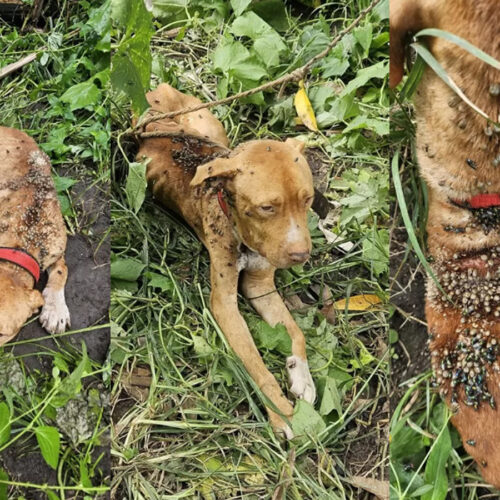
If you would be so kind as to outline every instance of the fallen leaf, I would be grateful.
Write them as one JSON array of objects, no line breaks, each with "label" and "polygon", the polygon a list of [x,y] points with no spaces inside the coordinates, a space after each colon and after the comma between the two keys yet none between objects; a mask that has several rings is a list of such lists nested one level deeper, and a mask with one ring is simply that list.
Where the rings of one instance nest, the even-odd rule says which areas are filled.
[{"label": "fallen leaf", "polygon": [[312,106],[306,92],[303,81],[302,79],[299,83],[299,89],[295,96],[294,100],[294,104],[299,118],[306,127],[310,130],[314,131],[318,131],[316,119]]},{"label": "fallen leaf", "polygon": [[[353,311],[364,311],[381,302],[381,300],[378,296],[369,294],[363,294],[361,295],[351,296],[348,301],[348,310]],[[345,310],[347,299],[342,299],[337,301],[333,304],[334,308],[341,310]]]},{"label": "fallen leaf", "polygon": [[359,476],[352,476],[346,480],[351,484],[355,486],[371,493],[375,495],[378,499],[383,500],[389,500],[389,485],[388,481],[383,481],[376,479]]}]

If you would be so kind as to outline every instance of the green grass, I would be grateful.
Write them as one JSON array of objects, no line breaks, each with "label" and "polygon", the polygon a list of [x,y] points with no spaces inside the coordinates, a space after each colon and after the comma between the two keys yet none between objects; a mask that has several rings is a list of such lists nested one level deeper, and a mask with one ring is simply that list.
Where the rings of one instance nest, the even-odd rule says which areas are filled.
[{"label": "green grass", "polygon": [[[483,481],[473,461],[463,448],[459,434],[449,421],[450,413],[434,386],[429,362],[421,373],[412,366],[420,358],[421,352],[425,348],[424,358],[431,359],[426,347],[422,345],[415,350],[410,348],[412,343],[401,327],[399,332],[393,332],[391,372],[400,374],[393,382],[390,432],[391,436],[391,499],[430,498],[433,493],[434,499],[471,500],[481,498],[498,498],[498,492]],[[399,152],[400,161],[399,174],[402,184],[403,203],[408,207],[411,220],[403,221],[399,206],[395,207],[392,225],[391,257],[398,266],[391,278],[391,298],[409,293],[410,286],[425,279],[425,256],[417,256],[408,234],[413,233],[421,248],[426,249],[427,192],[423,180],[419,177],[414,138],[415,126],[411,101],[403,97],[404,91],[397,93],[391,117],[391,136],[395,151]],[[419,317],[413,313],[413,301],[425,301],[423,287],[422,294],[417,297],[412,293],[407,296],[407,303],[398,309],[407,330],[414,331],[416,323],[426,328],[424,317]],[[437,472],[436,459],[440,454],[445,466]],[[418,67],[409,75],[408,80],[414,80]],[[404,346],[405,342],[409,344],[410,353]],[[401,375],[403,368],[409,372],[405,375]]]},{"label": "green grass", "polygon": [[[307,78],[307,89],[322,131],[316,135],[294,124],[293,98],[297,85],[288,85],[280,98],[276,89],[246,102],[238,101],[213,109],[224,125],[233,146],[245,140],[269,137],[279,139],[300,135],[321,159],[321,179],[332,208],[324,226],[340,238],[330,244],[318,226],[318,216],[309,214],[314,256],[305,266],[277,272],[277,286],[285,298],[299,297],[305,306],[292,312],[306,334],[310,364],[320,393],[314,412],[302,404],[294,420],[300,421],[309,410],[308,435],[291,443],[279,442],[268,425],[260,393],[228,347],[209,310],[209,257],[191,230],[180,219],[159,206],[148,195],[137,214],[126,197],[125,181],[136,150],[133,142],[122,138],[113,152],[113,237],[112,278],[113,450],[114,468],[113,494],[129,498],[272,498],[370,498],[370,493],[358,487],[357,475],[383,480],[387,478],[388,373],[387,314],[385,306],[361,312],[338,311],[334,325],[327,322],[321,313],[323,290],[328,287],[334,300],[365,293],[377,294],[385,303],[389,206],[388,161],[387,23],[373,15]],[[193,0],[185,10],[156,12],[151,37],[152,71],[143,88],[165,81],[206,101],[248,88],[292,70],[314,55],[335,35],[329,29],[348,25],[369,2],[329,3],[315,10],[295,2],[284,11],[274,8],[269,19],[285,48],[276,64],[267,67],[248,36],[231,36],[230,29],[237,17],[226,2],[215,2],[213,8]],[[239,304],[268,366],[286,389],[285,347],[264,348],[272,336],[242,297]],[[262,75],[259,81],[245,79],[245,68],[235,68],[220,55],[213,64],[214,53],[223,45],[242,44]],[[130,104],[126,94],[113,92],[112,118],[115,140],[130,122]],[[117,26],[114,33],[114,48],[118,53],[127,41],[126,30]],[[147,38],[148,27],[135,27],[137,36]],[[363,74],[354,84],[343,93],[346,83]],[[352,243],[345,251],[338,246],[342,243]],[[142,104],[136,99],[133,105],[140,110]]]},{"label": "green grass", "polygon": [[[26,23],[23,29],[0,23],[0,68],[16,61],[33,52],[39,53],[35,61],[2,79],[0,87],[0,111],[2,125],[18,128],[32,136],[52,160],[55,182],[69,234],[78,234],[89,238],[98,248],[102,243],[102,236],[90,234],[96,215],[80,201],[89,192],[99,192],[102,198],[109,189],[109,101],[105,90],[109,79],[109,41],[104,40],[110,21],[106,23],[106,5],[96,1],[44,3],[44,19],[36,26]],[[108,461],[106,447],[109,441],[107,400],[104,396],[109,375],[109,366],[99,366],[88,358],[83,347],[73,342],[73,335],[80,333],[92,334],[103,325],[88,325],[88,329],[47,337],[56,340],[52,349],[39,341],[44,339],[16,340],[0,350],[0,428],[0,498],[33,498],[38,495],[54,498],[103,498],[107,489]],[[31,474],[31,483],[16,479],[19,473]],[[29,347],[31,354],[17,347]],[[7,462],[12,470],[5,471]]]}]

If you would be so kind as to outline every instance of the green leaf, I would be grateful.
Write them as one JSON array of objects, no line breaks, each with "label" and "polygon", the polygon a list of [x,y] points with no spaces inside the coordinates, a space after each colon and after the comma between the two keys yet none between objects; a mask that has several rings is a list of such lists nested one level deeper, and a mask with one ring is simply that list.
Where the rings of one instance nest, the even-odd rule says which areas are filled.
[{"label": "green leaf", "polygon": [[10,415],[10,411],[8,406],[5,402],[1,402],[0,405],[0,446],[4,444],[9,440],[11,432]]},{"label": "green leaf", "polygon": [[136,214],[141,207],[144,201],[147,187],[146,172],[146,163],[140,162],[134,162],[129,164],[129,172],[127,178],[125,190],[129,206]]},{"label": "green leaf", "polygon": [[279,324],[274,327],[271,326],[266,322],[262,320],[251,321],[251,330],[255,337],[257,345],[261,348],[276,350],[284,355],[291,355],[291,339],[286,328],[283,324]]},{"label": "green leaf", "polygon": [[163,292],[170,292],[174,290],[174,284],[170,278],[166,276],[156,273],[147,273],[147,277],[149,278],[148,285],[154,288],[159,288]]},{"label": "green leaf", "polygon": [[196,336],[192,336],[194,350],[198,356],[203,357],[205,357],[213,354],[213,349],[203,337],[194,335]]},{"label": "green leaf", "polygon": [[422,496],[422,500],[445,500],[447,496],[448,484],[448,480],[446,472],[446,465],[452,448],[450,435],[446,421],[444,426],[433,445],[426,464],[424,477],[427,484],[431,484],[434,486],[432,490]]},{"label": "green leaf", "polygon": [[4,469],[0,468],[0,500],[8,500],[7,493],[8,489],[8,485],[6,483],[9,479],[8,475]]},{"label": "green leaf", "polygon": [[55,427],[49,426],[41,426],[34,429],[39,447],[43,457],[48,465],[54,469],[57,469],[60,447],[60,436],[58,431]]},{"label": "green leaf", "polygon": [[138,70],[126,54],[115,54],[112,59],[111,82],[113,86],[116,90],[124,92],[132,101],[132,108],[136,113],[141,114],[150,106],[145,96],[145,90],[141,83],[141,79]]},{"label": "green leaf", "polygon": [[260,0],[260,1],[252,3],[251,8],[256,14],[270,25],[276,30],[280,32],[285,32],[290,28],[285,3],[281,0]]},{"label": "green leaf", "polygon": [[337,411],[339,415],[342,414],[341,396],[338,390],[336,380],[331,377],[326,377],[324,389],[320,407],[319,412],[322,415],[326,415],[330,414],[333,410]]},{"label": "green leaf", "polygon": [[366,25],[355,29],[353,32],[353,35],[356,41],[363,49],[363,55],[365,58],[368,54],[372,42],[372,38],[373,28],[371,23],[367,23]]},{"label": "green leaf", "polygon": [[495,68],[500,70],[500,62],[466,40],[456,35],[439,29],[432,28],[428,28],[418,32],[415,36],[415,38],[426,36],[440,37],[449,41],[459,46],[479,59]]},{"label": "green leaf", "polygon": [[111,262],[110,270],[112,279],[122,280],[132,282],[137,280],[145,267],[145,264],[135,259],[127,258],[125,259],[117,259]]},{"label": "green leaf", "polygon": [[319,413],[315,410],[311,404],[299,399],[295,406],[292,422],[292,429],[295,436],[316,436],[327,427]]},{"label": "green leaf", "polygon": [[236,16],[240,16],[246,9],[251,3],[252,0],[230,0],[230,3],[233,10]]},{"label": "green leaf", "polygon": [[54,183],[57,194],[63,192],[67,190],[77,183],[78,183],[78,181],[74,179],[66,177],[62,177],[58,175],[54,175],[53,178]]},{"label": "green leaf", "polygon": [[101,92],[93,82],[93,78],[87,81],[75,85],[69,88],[59,99],[63,102],[69,103],[70,110],[74,111],[74,110],[83,108],[97,104],[99,101],[101,96]]},{"label": "green leaf", "polygon": [[388,63],[385,61],[381,61],[366,68],[364,68],[358,71],[357,76],[348,83],[340,95],[343,96],[349,94],[355,90],[367,84],[370,80],[375,79],[382,79],[387,77],[388,71]]}]

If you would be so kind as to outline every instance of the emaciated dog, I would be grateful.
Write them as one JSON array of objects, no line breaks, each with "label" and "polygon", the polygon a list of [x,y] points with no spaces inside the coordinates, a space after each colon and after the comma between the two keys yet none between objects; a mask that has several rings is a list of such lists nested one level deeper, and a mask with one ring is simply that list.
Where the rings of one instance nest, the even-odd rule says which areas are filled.
[{"label": "emaciated dog", "polygon": [[[291,419],[293,408],[274,377],[264,364],[237,304],[238,280],[241,272],[241,290],[261,316],[271,325],[284,324],[292,340],[292,354],[286,361],[292,394],[312,403],[317,393],[308,367],[304,335],[293,319],[275,288],[274,279],[275,270],[305,262],[310,257],[311,241],[307,225],[307,213],[312,203],[314,194],[311,171],[303,154],[303,144],[293,139],[282,142],[271,140],[257,140],[244,143],[228,154],[228,139],[221,123],[206,108],[198,111],[150,123],[146,128],[147,132],[164,131],[185,136],[180,137],[146,138],[142,140],[138,154],[138,160],[150,159],[147,168],[147,179],[155,197],[165,205],[182,215],[203,242],[210,254],[211,284],[211,309],[228,342],[264,394],[279,411],[267,408],[272,428],[292,439],[293,435],[287,420]],[[165,83],[147,95],[152,110],[160,112],[170,112],[201,103],[198,99],[181,93]]]},{"label": "emaciated dog", "polygon": [[[26,320],[41,308],[40,323],[50,333],[62,333],[70,323],[70,317],[64,295],[67,272],[64,257],[66,245],[66,230],[51,175],[50,161],[31,138],[19,130],[0,127],[0,346],[15,337]],[[33,288],[43,270],[48,270],[48,282],[42,293]]]},{"label": "emaciated dog", "polygon": [[[484,478],[496,487],[500,487],[500,364],[500,133],[500,72],[459,47],[439,37],[426,37],[428,48],[467,97],[490,117],[489,122],[463,102],[430,68],[426,68],[415,97],[418,161],[429,192],[428,245],[433,261],[432,267],[447,297],[441,293],[432,280],[428,280],[426,310],[433,367],[441,393],[453,410],[452,422],[460,432],[466,450],[477,462]],[[406,37],[424,28],[438,28],[462,37],[500,61],[500,6],[497,0],[391,0],[390,27],[391,85],[395,86],[402,79]]]}]

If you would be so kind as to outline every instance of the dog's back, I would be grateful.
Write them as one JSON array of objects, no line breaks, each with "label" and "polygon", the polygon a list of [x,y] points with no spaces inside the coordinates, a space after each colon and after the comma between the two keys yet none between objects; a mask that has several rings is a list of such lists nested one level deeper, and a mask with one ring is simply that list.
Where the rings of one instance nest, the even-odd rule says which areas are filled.
[{"label": "dog's back", "polygon": [[[144,138],[141,142],[137,157],[139,161],[145,158],[150,158],[147,169],[147,179],[154,196],[170,208],[180,213],[188,214],[194,211],[190,205],[193,201],[189,184],[195,173],[198,166],[218,156],[226,154],[229,141],[221,123],[207,108],[198,111],[152,122],[146,126],[146,132],[159,132],[172,133],[171,137]],[[162,84],[146,95],[152,111],[159,113],[166,113],[201,104],[200,100],[192,96],[183,94],[167,84]]]}]

